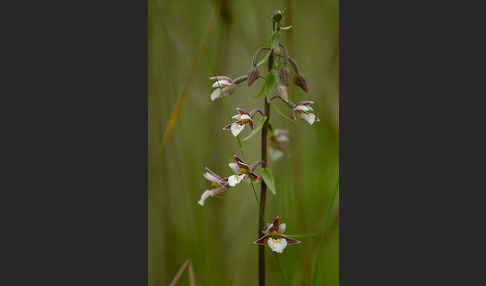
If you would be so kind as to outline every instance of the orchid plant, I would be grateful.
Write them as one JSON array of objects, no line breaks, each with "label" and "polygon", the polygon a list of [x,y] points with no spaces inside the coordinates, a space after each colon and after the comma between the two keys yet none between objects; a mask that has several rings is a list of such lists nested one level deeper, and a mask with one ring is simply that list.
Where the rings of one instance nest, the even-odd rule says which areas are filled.
[{"label": "orchid plant", "polygon": [[[235,174],[225,177],[221,177],[206,167],[204,177],[211,182],[211,189],[205,191],[198,202],[202,207],[208,197],[223,197],[228,190],[246,180],[253,186],[253,183],[260,182],[259,218],[258,225],[258,239],[254,242],[259,246],[259,285],[265,285],[265,265],[264,246],[267,245],[274,253],[282,253],[287,246],[300,243],[301,242],[283,235],[287,224],[281,223],[278,216],[264,228],[265,207],[267,187],[273,194],[276,194],[275,185],[272,174],[268,166],[268,156],[273,160],[277,160],[287,155],[284,144],[289,141],[288,131],[279,129],[273,129],[270,123],[270,106],[275,98],[283,101],[290,109],[290,120],[302,119],[311,125],[319,121],[312,108],[313,101],[302,101],[294,103],[288,99],[288,86],[293,83],[307,93],[308,86],[304,76],[300,73],[296,60],[289,56],[286,47],[280,41],[280,31],[290,30],[291,26],[284,27],[280,24],[284,14],[279,10],[274,13],[272,18],[273,32],[268,45],[260,48],[256,51],[252,59],[252,65],[248,74],[240,76],[234,79],[223,75],[211,77],[213,91],[210,95],[210,101],[234,94],[238,86],[245,82],[250,86],[260,79],[264,80],[261,91],[254,97],[258,98],[264,94],[264,112],[256,109],[249,112],[240,107],[236,108],[237,114],[232,117],[233,121],[222,128],[236,137],[242,151],[240,134],[247,126],[253,131],[242,141],[244,141],[261,131],[261,160],[253,163],[249,164],[236,155],[232,156],[235,161],[228,164]],[[268,70],[265,77],[261,76],[258,67],[268,61]],[[264,50],[268,53],[259,63],[259,56]],[[291,73],[289,67],[290,66],[294,73],[293,81],[290,80]],[[257,115],[261,117],[256,124]],[[256,173],[258,168],[260,175]],[[260,237],[262,231],[264,235]]]}]

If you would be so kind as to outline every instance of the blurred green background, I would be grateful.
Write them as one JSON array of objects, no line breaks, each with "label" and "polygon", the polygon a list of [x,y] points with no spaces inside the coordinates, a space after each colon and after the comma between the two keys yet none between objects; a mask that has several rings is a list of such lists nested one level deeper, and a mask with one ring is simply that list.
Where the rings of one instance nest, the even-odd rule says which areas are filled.
[{"label": "blurred green background", "polygon": [[[315,100],[314,108],[321,121],[310,126],[302,120],[291,123],[272,109],[271,120],[272,127],[289,130],[288,157],[269,163],[275,177],[277,195],[267,194],[266,222],[270,222],[277,214],[287,226],[287,234],[318,234],[314,236],[300,238],[301,244],[289,247],[277,258],[266,246],[267,285],[339,285],[339,195],[333,200],[338,188],[339,145],[338,108],[339,96],[339,4],[337,0],[307,1],[207,1],[179,0],[175,1],[149,0],[148,22],[149,100],[149,281],[151,286],[168,285],[186,259],[192,259],[197,285],[257,285],[258,271],[256,237],[258,222],[258,207],[250,184],[240,184],[222,198],[209,198],[204,207],[196,204],[202,193],[209,188],[209,182],[202,177],[206,166],[222,176],[232,175],[232,170],[228,166],[233,154],[240,154],[236,139],[221,127],[230,122],[236,107],[263,109],[263,98],[253,99],[264,83],[261,79],[251,86],[239,86],[233,95],[211,102],[209,96],[212,90],[209,76],[225,74],[233,78],[248,73],[253,53],[271,37],[271,15],[275,10],[285,8],[288,15],[282,25],[292,24],[293,29],[282,32],[281,40],[288,48],[291,56],[297,60],[301,72],[306,78],[309,88],[308,95],[299,88],[288,89],[291,101]],[[256,136],[244,143],[245,160],[253,162],[260,158],[260,136]],[[179,107],[179,113],[164,150],[161,144],[172,112]],[[189,285],[186,272],[177,285]],[[277,107],[288,116],[288,108],[278,102]],[[266,65],[259,68],[261,73],[265,72]],[[243,138],[250,132],[244,129]],[[256,188],[259,197],[259,184]]]}]

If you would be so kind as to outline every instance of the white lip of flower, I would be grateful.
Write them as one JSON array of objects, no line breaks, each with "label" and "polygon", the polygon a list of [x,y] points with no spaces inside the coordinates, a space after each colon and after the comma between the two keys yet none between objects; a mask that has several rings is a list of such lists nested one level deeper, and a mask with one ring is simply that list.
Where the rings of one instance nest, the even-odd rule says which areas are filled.
[{"label": "white lip of flower", "polygon": [[244,178],[245,176],[245,174],[241,174],[239,175],[233,175],[229,177],[228,178],[228,182],[231,187],[233,187],[240,183]]},{"label": "white lip of flower", "polygon": [[267,239],[267,243],[268,245],[272,250],[273,251],[278,253],[282,253],[285,248],[286,248],[287,244],[287,242],[285,238],[279,238],[275,239],[270,237],[270,238]]},{"label": "white lip of flower", "polygon": [[231,131],[232,133],[235,137],[238,136],[241,131],[245,128],[245,124],[232,123],[231,126]]},{"label": "white lip of flower", "polygon": [[312,113],[298,113],[297,116],[303,119],[309,123],[311,126],[314,122],[318,121],[316,115]]},{"label": "white lip of flower", "polygon": [[207,198],[211,196],[211,191],[207,190],[201,195],[200,201],[199,199],[198,203],[199,205],[204,206],[204,203]]}]

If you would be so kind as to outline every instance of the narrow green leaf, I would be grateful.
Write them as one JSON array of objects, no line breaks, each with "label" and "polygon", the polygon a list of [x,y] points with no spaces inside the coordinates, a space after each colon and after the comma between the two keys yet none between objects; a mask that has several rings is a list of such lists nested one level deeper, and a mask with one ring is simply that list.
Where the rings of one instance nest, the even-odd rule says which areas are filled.
[{"label": "narrow green leaf", "polygon": [[[247,141],[248,140],[256,134],[261,130],[267,118],[265,115],[264,117],[262,117],[255,128],[248,136],[243,139],[243,141]],[[241,145],[241,142],[240,143]]]},{"label": "narrow green leaf", "polygon": [[276,195],[275,183],[274,182],[273,176],[270,170],[266,168],[265,167],[262,171],[262,177],[269,190],[275,195]]},{"label": "narrow green leaf", "polygon": [[257,67],[258,67],[267,61],[271,53],[271,52],[272,51],[268,52],[264,58],[262,60],[257,63]]},{"label": "narrow green leaf", "polygon": [[252,98],[258,98],[265,94],[266,94],[270,93],[275,83],[275,75],[272,73],[268,73],[265,78],[265,81],[263,86],[259,93],[255,96]]}]

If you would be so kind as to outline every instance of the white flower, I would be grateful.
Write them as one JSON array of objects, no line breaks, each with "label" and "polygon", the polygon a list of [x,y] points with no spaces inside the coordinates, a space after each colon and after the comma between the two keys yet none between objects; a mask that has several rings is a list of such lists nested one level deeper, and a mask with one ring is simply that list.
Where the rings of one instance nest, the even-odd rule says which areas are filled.
[{"label": "white flower", "polygon": [[250,113],[240,108],[237,108],[238,114],[237,114],[231,117],[237,121],[227,125],[222,129],[225,130],[230,130],[232,134],[236,137],[241,133],[246,126],[246,125],[250,125],[251,129],[255,128],[254,127],[252,116]]},{"label": "white flower", "polygon": [[303,101],[296,104],[295,104],[291,112],[291,117],[294,119],[302,119],[309,123],[311,125],[315,122],[320,121],[318,117],[313,113],[312,114],[313,108],[309,105],[313,104],[313,101]]},{"label": "white flower", "polygon": [[213,88],[217,88],[211,93],[210,97],[211,101],[213,101],[218,98],[233,93],[236,86],[233,82],[232,79],[226,76],[215,76],[210,78],[210,80],[215,80],[215,81],[212,86]]},{"label": "white flower", "polygon": [[282,238],[269,238],[267,241],[268,246],[270,247],[272,251],[279,253],[282,253],[286,246],[287,246],[287,242],[285,238],[281,237]]}]

